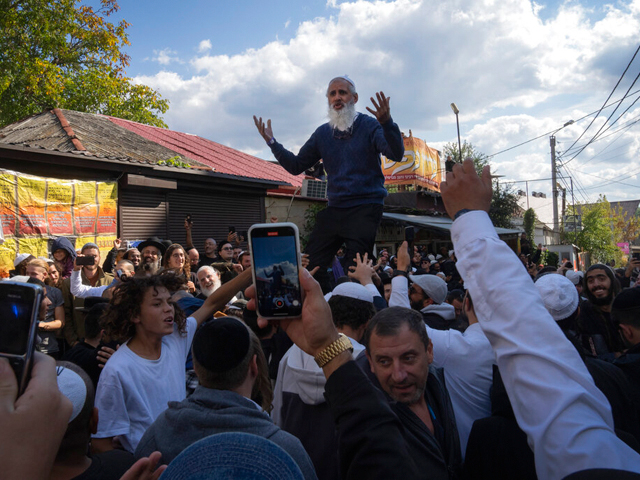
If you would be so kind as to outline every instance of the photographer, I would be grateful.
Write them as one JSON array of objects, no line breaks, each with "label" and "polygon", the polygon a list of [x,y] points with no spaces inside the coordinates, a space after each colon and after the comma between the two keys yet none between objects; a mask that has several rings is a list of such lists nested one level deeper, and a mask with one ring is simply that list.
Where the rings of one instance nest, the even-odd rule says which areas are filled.
[{"label": "photographer", "polygon": [[[135,275],[135,268],[133,263],[127,260],[121,260],[116,264],[115,276],[111,284],[94,287],[89,286],[82,283],[80,274],[81,266],[77,264],[77,258],[76,260],[70,281],[70,289],[72,294],[77,298],[98,297],[102,296],[105,290],[116,286],[121,281],[125,281]],[[78,258],[85,257],[80,254]]]}]

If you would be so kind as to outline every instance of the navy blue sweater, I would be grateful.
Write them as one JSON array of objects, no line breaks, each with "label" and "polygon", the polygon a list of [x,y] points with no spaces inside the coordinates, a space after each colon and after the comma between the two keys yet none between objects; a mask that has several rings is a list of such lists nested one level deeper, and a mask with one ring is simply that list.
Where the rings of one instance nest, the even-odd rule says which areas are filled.
[{"label": "navy blue sweater", "polygon": [[328,194],[329,206],[340,207],[349,207],[371,203],[382,204],[387,193],[384,187],[384,178],[381,168],[380,153],[395,161],[401,161],[404,154],[404,144],[398,127],[391,119],[383,125],[371,116],[359,114],[354,122],[352,135],[345,139],[335,138],[333,129],[326,123],[320,126],[302,147],[296,156],[276,141],[270,148],[278,161],[290,174],[297,175],[310,168],[322,158],[328,178]]}]

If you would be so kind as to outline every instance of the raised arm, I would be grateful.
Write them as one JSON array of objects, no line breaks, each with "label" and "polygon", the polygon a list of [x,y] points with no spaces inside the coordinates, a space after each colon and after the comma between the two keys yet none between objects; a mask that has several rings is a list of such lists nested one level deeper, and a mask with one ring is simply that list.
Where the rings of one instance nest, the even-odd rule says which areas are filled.
[{"label": "raised arm", "polygon": [[252,280],[251,270],[249,269],[241,273],[233,279],[223,284],[205,300],[204,304],[196,311],[191,316],[196,319],[198,326],[217,311],[223,310],[225,306],[233,297],[236,293],[245,289],[251,284]]},{"label": "raised arm", "polygon": [[266,126],[261,117],[257,117],[254,115],[253,117],[256,128],[267,144],[269,144],[274,137],[271,125],[271,121],[272,120],[268,119],[266,124]]},{"label": "raised arm", "polygon": [[[452,226],[452,238],[458,262],[457,267],[472,297],[479,322],[494,350],[499,368],[519,425],[527,435],[529,444],[534,452],[538,478],[561,479],[570,474],[587,469],[604,468],[640,472],[640,456],[615,436],[610,404],[597,387],[575,349],[562,333],[544,306],[538,292],[522,264],[513,251],[499,239],[487,214],[492,196],[490,170],[485,166],[482,177],[478,177],[472,161],[466,159],[463,164],[456,164],[441,187],[443,201],[451,218],[457,217]],[[486,269],[487,262],[499,263],[500,269]]]}]

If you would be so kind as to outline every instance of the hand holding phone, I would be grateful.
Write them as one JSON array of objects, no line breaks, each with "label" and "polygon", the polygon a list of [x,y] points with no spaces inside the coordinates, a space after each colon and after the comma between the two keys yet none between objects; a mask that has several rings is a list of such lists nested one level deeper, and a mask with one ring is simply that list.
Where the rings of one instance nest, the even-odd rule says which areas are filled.
[{"label": "hand holding phone", "polygon": [[88,255],[86,256],[82,255],[78,255],[76,258],[75,264],[78,266],[91,266],[95,264],[95,260],[97,258],[93,255]]},{"label": "hand holding phone", "polygon": [[301,315],[302,309],[303,295],[299,279],[299,272],[301,261],[300,257],[299,236],[297,226],[292,223],[275,223],[271,224],[259,224],[252,226],[248,233],[252,260],[252,269],[254,284],[256,288],[257,310],[259,316],[272,319],[297,318]]},{"label": "hand holding phone", "polygon": [[44,293],[41,286],[33,284],[7,281],[0,283],[0,357],[7,358],[16,375],[18,386],[18,395],[22,394],[28,382],[31,370],[33,354],[35,350],[37,326],[39,321],[40,308]]}]

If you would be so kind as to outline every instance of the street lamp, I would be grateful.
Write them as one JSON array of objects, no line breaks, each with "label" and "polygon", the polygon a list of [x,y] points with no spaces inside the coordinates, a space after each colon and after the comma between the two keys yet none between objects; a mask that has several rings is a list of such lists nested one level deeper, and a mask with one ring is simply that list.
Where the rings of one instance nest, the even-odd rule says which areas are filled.
[{"label": "street lamp", "polygon": [[459,149],[459,162],[462,163],[462,159],[461,144],[460,137],[459,120],[458,118],[459,110],[455,103],[451,103],[450,105],[452,110],[456,117],[457,130]]}]

